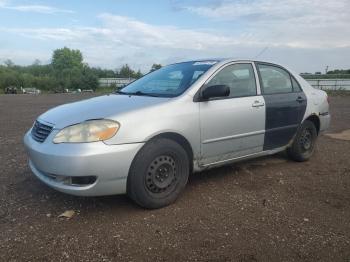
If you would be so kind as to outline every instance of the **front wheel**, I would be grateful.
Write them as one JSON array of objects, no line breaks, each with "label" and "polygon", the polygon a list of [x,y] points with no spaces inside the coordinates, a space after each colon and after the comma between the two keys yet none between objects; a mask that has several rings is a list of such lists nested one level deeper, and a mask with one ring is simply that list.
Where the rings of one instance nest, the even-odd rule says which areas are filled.
[{"label": "front wheel", "polygon": [[300,162],[307,161],[312,155],[314,151],[317,137],[317,131],[315,126],[314,123],[308,120],[305,120],[303,124],[301,126],[298,131],[291,147],[287,149],[287,152],[289,156],[290,157],[294,160]]},{"label": "front wheel", "polygon": [[142,207],[149,208],[159,208],[173,203],[178,197],[187,183],[190,165],[188,155],[181,145],[171,139],[160,138],[149,141],[140,151],[136,156],[131,166],[128,178],[128,193],[129,197]]}]

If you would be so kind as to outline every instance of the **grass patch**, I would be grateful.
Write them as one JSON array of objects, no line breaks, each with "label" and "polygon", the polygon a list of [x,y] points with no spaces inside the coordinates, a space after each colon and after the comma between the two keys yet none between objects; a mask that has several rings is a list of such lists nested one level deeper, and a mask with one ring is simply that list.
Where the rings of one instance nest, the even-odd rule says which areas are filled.
[{"label": "grass patch", "polygon": [[326,91],[329,96],[350,96],[350,90],[323,90]]}]

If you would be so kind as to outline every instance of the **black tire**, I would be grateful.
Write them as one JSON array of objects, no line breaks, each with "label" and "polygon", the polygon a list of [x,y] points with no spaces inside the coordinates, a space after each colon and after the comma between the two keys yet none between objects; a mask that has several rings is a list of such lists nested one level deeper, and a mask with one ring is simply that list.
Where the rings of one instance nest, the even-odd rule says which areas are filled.
[{"label": "black tire", "polygon": [[172,203],[176,200],[187,184],[190,168],[189,158],[183,147],[176,142],[172,140],[164,138],[160,138],[149,141],[137,154],[134,159],[129,172],[127,187],[127,192],[129,197],[142,207],[152,209],[164,207]]},{"label": "black tire", "polygon": [[287,149],[287,153],[290,158],[296,161],[301,162],[309,160],[313,153],[315,148],[315,145],[317,137],[317,131],[315,126],[314,123],[308,120],[305,120],[297,132],[297,133],[294,139],[292,146]]}]

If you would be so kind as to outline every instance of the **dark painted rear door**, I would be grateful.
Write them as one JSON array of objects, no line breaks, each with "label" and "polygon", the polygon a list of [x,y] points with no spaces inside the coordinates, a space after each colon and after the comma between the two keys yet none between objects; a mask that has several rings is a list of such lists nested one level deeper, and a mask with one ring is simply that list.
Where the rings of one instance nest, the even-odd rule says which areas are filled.
[{"label": "dark painted rear door", "polygon": [[258,63],[257,65],[260,81],[262,94],[265,100],[266,109],[265,132],[264,145],[263,150],[269,150],[281,147],[287,145],[293,137],[302,121],[306,108],[307,99],[296,80],[291,76],[289,72],[282,68],[274,65]]}]

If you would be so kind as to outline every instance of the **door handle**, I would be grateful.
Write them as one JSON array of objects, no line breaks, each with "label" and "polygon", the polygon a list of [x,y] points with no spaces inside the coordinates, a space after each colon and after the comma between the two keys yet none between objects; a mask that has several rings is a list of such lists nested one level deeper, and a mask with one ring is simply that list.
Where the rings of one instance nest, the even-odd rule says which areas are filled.
[{"label": "door handle", "polygon": [[259,100],[255,101],[254,102],[252,105],[252,107],[261,107],[265,105],[264,102],[258,101]]},{"label": "door handle", "polygon": [[295,100],[300,103],[304,101],[304,99],[300,96]]}]

